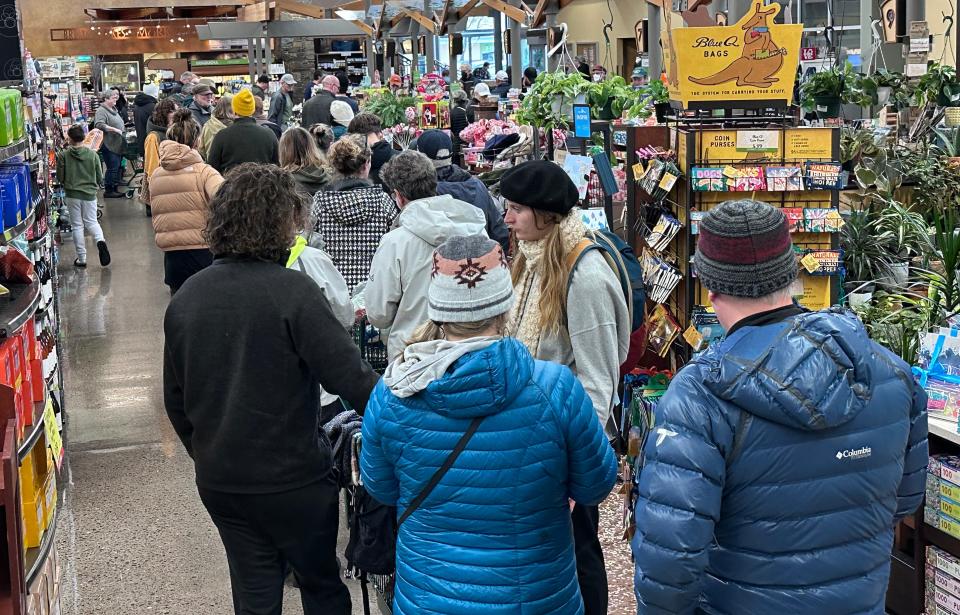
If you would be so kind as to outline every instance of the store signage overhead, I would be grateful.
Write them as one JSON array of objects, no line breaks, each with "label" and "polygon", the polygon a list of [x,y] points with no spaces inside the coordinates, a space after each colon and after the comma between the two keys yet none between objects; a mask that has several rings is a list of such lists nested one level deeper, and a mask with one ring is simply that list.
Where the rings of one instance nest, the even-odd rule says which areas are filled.
[{"label": "store signage overhead", "polygon": [[749,11],[736,25],[701,28],[673,28],[663,34],[664,66],[668,68],[668,83],[671,99],[686,108],[711,108],[737,101],[750,101],[753,107],[756,103],[787,105],[793,97],[803,24],[778,24],[773,22],[781,10],[781,4],[767,4],[754,0]]}]

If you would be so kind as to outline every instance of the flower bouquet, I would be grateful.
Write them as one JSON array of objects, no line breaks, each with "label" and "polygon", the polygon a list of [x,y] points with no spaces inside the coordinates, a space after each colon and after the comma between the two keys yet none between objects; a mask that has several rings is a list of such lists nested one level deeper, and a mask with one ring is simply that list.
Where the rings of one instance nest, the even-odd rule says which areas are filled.
[{"label": "flower bouquet", "polygon": [[398,124],[384,131],[391,135],[393,144],[396,149],[405,150],[409,148],[410,143],[422,133],[422,130],[413,125],[407,124]]},{"label": "flower bouquet", "polygon": [[519,129],[518,125],[511,121],[506,121],[494,119],[482,119],[470,124],[460,132],[459,136],[465,142],[473,144],[474,147],[483,147],[490,138],[497,135],[517,133]]}]

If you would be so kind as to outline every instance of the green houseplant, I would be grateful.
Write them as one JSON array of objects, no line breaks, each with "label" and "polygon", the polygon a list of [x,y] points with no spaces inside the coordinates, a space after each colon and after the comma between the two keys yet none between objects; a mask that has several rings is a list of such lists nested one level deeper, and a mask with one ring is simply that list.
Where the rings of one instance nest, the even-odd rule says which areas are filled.
[{"label": "green houseplant", "polygon": [[842,227],[840,240],[843,251],[847,281],[845,287],[851,307],[856,307],[870,300],[875,288],[876,281],[889,273],[889,256],[884,246],[892,238],[887,235],[877,233],[875,215],[867,208],[851,211]]},{"label": "green houseplant", "polygon": [[517,115],[518,123],[531,125],[538,128],[567,128],[572,113],[572,106],[580,97],[585,101],[585,95],[588,84],[579,73],[566,74],[560,71],[540,73],[530,91],[522,102]]},{"label": "green houseplant", "polygon": [[390,92],[385,92],[372,97],[364,106],[364,111],[378,116],[384,128],[392,127],[406,122],[406,108],[416,105],[416,98],[409,96],[397,96]]},{"label": "green houseplant", "polygon": [[826,70],[818,71],[801,84],[800,89],[801,105],[807,111],[815,111],[821,118],[834,118],[839,117],[842,104],[863,104],[864,96],[861,86],[862,77],[854,71],[852,66],[848,61],[843,64]]},{"label": "green houseplant", "polygon": [[957,80],[957,73],[954,67],[934,62],[928,66],[927,71],[919,80],[917,84],[915,98],[919,105],[931,104],[943,107],[952,107],[960,104],[960,84]]},{"label": "green houseplant", "polygon": [[886,106],[892,102],[898,110],[910,106],[912,87],[902,73],[880,69],[872,74],[861,79],[860,86],[864,96],[870,100],[870,104],[881,106]]},{"label": "green houseplant", "polygon": [[624,110],[629,108],[635,103],[637,98],[636,93],[621,76],[617,75],[600,81],[588,84],[586,89],[587,99],[591,106],[591,113],[595,119],[610,120],[621,117]]}]

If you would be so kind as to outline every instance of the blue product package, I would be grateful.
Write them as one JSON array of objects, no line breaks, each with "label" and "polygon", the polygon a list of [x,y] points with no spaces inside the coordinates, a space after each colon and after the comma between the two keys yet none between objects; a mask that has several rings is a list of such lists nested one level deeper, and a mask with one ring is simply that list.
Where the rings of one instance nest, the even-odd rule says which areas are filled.
[{"label": "blue product package", "polygon": [[21,209],[21,203],[23,199],[23,195],[21,194],[20,181],[16,174],[0,171],[0,204],[2,204],[2,211],[3,225],[4,229],[10,228],[15,226],[22,220]]},{"label": "blue product package", "polygon": [[16,162],[14,163],[6,163],[0,164],[0,173],[7,172],[11,172],[15,173],[20,184],[21,200],[21,219],[24,219],[28,215],[33,203],[33,184],[30,169],[28,164],[23,162]]}]

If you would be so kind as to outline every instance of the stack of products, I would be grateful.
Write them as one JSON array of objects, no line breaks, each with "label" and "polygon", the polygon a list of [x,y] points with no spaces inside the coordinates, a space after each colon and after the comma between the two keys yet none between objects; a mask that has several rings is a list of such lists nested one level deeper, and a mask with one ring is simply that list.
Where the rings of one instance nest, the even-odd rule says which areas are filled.
[{"label": "stack of products", "polygon": [[683,334],[683,338],[691,347],[697,353],[704,351],[710,344],[723,336],[724,331],[715,312],[702,306],[694,306],[691,316],[691,325]]},{"label": "stack of products", "polygon": [[0,165],[0,208],[2,208],[2,220],[4,229],[15,227],[27,217],[34,206],[34,197],[32,187],[33,183],[30,174],[29,164],[24,163],[11,163]]},{"label": "stack of products", "polygon": [[954,431],[957,431],[958,416],[960,416],[960,329],[942,327],[937,330],[921,334],[918,367],[914,369],[921,374],[920,381],[928,395],[927,413],[930,418],[948,421]]},{"label": "stack of products", "polygon": [[925,598],[926,612],[931,615],[955,615],[960,612],[960,560],[938,548],[933,546],[928,546],[926,555],[925,586]]},{"label": "stack of products", "polygon": [[21,92],[14,89],[0,89],[0,146],[6,146],[19,141],[23,139],[25,135],[23,106]]},{"label": "stack of products", "polygon": [[950,535],[960,539],[960,457],[943,455],[930,456],[926,488],[926,498],[924,510],[924,520],[927,524],[937,528]]},{"label": "stack of products", "polygon": [[48,557],[43,566],[29,586],[26,607],[26,615],[60,615],[60,580],[62,572],[58,554],[55,546],[53,546]]},{"label": "stack of products", "polygon": [[25,549],[36,548],[41,545],[43,535],[54,518],[57,505],[57,485],[54,460],[51,449],[42,442],[30,450],[22,462],[19,470],[21,490],[20,489],[23,530],[23,544]]}]

